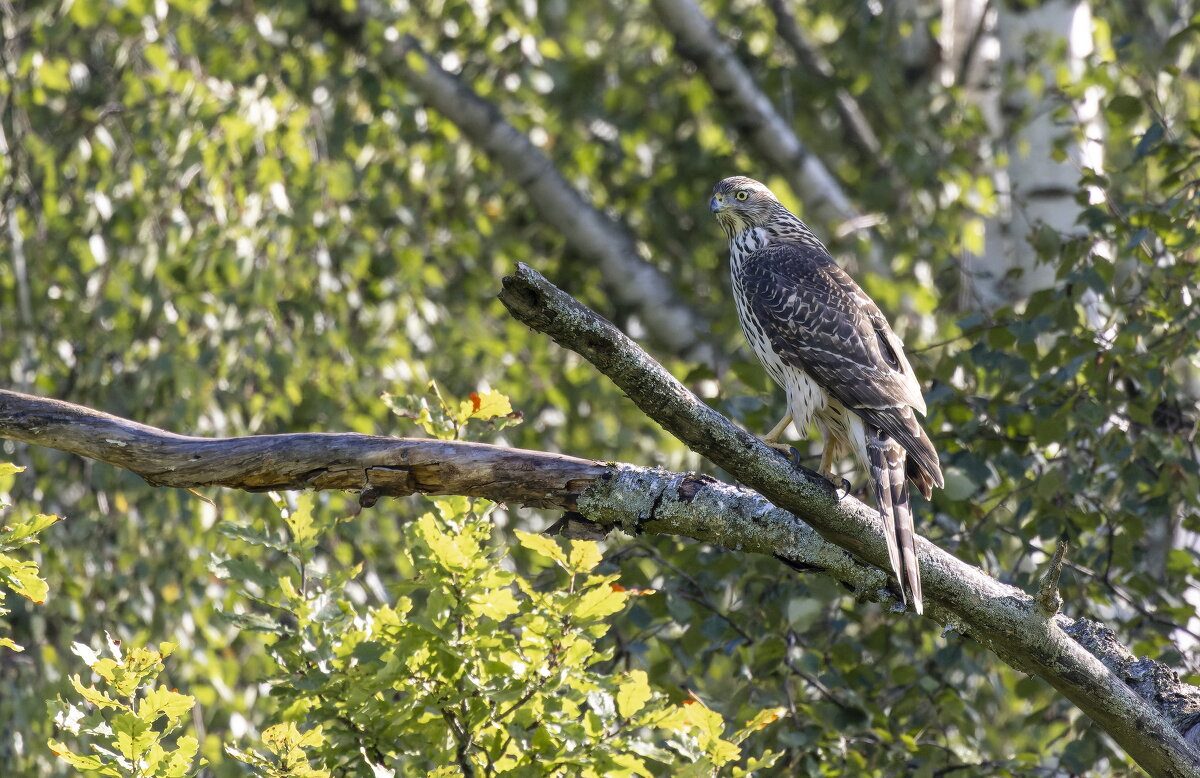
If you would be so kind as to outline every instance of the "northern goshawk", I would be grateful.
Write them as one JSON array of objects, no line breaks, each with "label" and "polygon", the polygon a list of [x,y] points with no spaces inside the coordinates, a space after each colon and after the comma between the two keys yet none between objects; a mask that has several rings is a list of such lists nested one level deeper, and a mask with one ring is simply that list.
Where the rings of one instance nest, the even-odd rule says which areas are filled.
[{"label": "northern goshawk", "polygon": [[923,605],[907,480],[911,479],[928,499],[934,486],[944,486],[938,455],[914,414],[927,412],[920,387],[899,340],[872,299],[836,264],[826,249],[801,220],[785,208],[765,185],[746,177],[729,177],[716,184],[709,206],[728,236],[734,295],[742,330],[773,380],[785,388],[788,413],[762,440],[778,448],[781,434],[791,422],[802,435],[814,421],[825,442],[820,471],[840,481],[831,471],[835,463],[851,452],[870,475],[878,508],[889,531],[885,533],[891,562],[904,600],[906,586],[915,612],[922,613]]}]

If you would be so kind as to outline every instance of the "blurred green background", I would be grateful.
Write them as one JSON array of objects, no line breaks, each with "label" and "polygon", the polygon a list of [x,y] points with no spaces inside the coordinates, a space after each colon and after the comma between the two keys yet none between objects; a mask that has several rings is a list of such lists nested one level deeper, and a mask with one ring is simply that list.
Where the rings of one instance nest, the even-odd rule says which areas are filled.
[{"label": "blurred green background", "polygon": [[[490,442],[677,469],[713,470],[642,415],[588,364],[509,318],[495,298],[501,277],[522,260],[621,326],[712,405],[759,433],[780,417],[784,402],[741,339],[729,290],[725,238],[706,209],[711,184],[733,173],[762,179],[805,220],[889,315],[928,394],[927,428],[942,454],[948,487],[917,507],[923,535],[994,576],[1031,592],[1059,536],[1072,539],[1063,612],[1103,620],[1131,647],[1200,682],[1195,650],[1200,476],[1194,438],[1198,390],[1197,222],[1200,211],[1200,87],[1190,3],[790,0],[714,2],[256,2],[252,0],[0,1],[0,360],[5,388],[67,400],[182,433],[219,436],[302,431],[421,434],[390,414],[379,395],[421,393],[431,378],[451,397],[496,388],[526,419]],[[694,542],[613,536],[604,565],[630,586],[653,586],[605,637],[624,667],[646,669],[654,686],[681,699],[690,691],[727,716],[780,704],[790,718],[753,736],[751,748],[785,750],[776,775],[1134,775],[1126,756],[1042,682],[1014,672],[969,638],[856,601],[830,580]],[[251,521],[276,512],[268,497],[206,490],[213,504],[92,461],[4,441],[0,458],[29,468],[1,484],[18,512],[65,515],[34,552],[52,591],[44,606],[13,601],[8,630],[26,653],[0,652],[0,775],[66,775],[46,749],[52,701],[84,666],[68,649],[73,640],[98,646],[106,630],[133,644],[180,643],[167,669],[172,684],[198,697],[194,723],[213,776],[241,775],[219,746],[266,726],[275,707],[261,682],[272,666],[260,640],[222,618],[236,599],[210,561],[245,549],[213,528],[224,519]],[[338,538],[386,584],[401,523],[429,508],[418,498],[385,501],[338,528]],[[624,261],[599,262],[532,186],[537,171],[579,191],[574,213],[597,213]],[[743,70],[780,132],[803,143],[808,156],[790,158],[721,80]],[[518,134],[480,139],[437,100],[468,108],[467,91],[491,106],[476,122],[507,122]],[[554,515],[519,509],[495,514],[502,531],[545,528]],[[694,330],[654,331],[653,310],[689,310]],[[715,25],[716,49],[686,38],[691,10]],[[628,276],[649,264],[663,283],[629,292]],[[348,514],[354,498],[329,493],[324,510]],[[430,72],[459,90],[437,96]],[[411,39],[431,60],[396,50]]]}]

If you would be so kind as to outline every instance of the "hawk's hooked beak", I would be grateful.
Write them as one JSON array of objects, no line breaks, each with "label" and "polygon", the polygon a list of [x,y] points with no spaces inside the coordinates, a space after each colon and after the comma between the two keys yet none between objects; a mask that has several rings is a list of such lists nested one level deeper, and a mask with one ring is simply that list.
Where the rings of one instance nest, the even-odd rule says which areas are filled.
[{"label": "hawk's hooked beak", "polygon": [[721,211],[724,207],[723,197],[718,194],[714,194],[710,200],[710,211],[715,214]]}]

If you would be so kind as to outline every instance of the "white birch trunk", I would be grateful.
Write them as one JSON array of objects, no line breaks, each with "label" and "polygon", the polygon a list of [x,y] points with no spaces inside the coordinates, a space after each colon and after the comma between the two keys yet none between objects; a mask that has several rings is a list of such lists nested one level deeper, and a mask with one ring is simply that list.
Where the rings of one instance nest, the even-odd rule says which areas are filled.
[{"label": "white birch trunk", "polygon": [[[943,47],[947,54],[944,81],[962,80],[970,100],[975,101],[990,128],[991,144],[985,153],[996,194],[996,208],[985,224],[983,252],[965,256],[967,306],[988,310],[1022,301],[1034,292],[1054,285],[1055,267],[1040,262],[1028,240],[1042,225],[1065,235],[1076,234],[1080,207],[1074,197],[1082,170],[1103,164],[1100,132],[1096,122],[1099,95],[1092,94],[1083,102],[1068,106],[1069,122],[1054,114],[1064,107],[1063,98],[1054,91],[1056,60],[1045,53],[1065,45],[1065,64],[1073,76],[1081,76],[1085,57],[1092,51],[1091,12],[1087,0],[1051,0],[1031,9],[1012,8],[1002,3],[989,6],[980,0],[944,0]],[[1071,135],[1081,122],[1088,129],[1085,142]],[[1036,92],[1028,87],[1031,80],[1044,85]],[[1093,323],[1099,325],[1100,314],[1096,310]]]}]

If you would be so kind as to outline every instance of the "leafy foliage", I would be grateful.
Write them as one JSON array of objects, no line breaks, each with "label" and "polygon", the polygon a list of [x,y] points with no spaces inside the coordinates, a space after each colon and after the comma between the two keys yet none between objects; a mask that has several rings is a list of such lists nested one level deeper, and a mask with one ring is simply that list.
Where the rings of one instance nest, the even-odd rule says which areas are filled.
[{"label": "leafy foliage", "polygon": [[268,727],[262,731],[262,739],[270,755],[264,756],[256,752],[245,752],[230,746],[226,747],[227,752],[237,760],[249,766],[255,775],[265,778],[328,778],[328,771],[311,768],[306,749],[321,747],[326,742],[319,727],[301,733],[292,721]]},{"label": "leafy foliage", "polygon": [[[41,604],[47,597],[49,588],[45,580],[40,577],[37,562],[15,558],[11,553],[27,545],[38,542],[37,535],[60,520],[58,516],[38,514],[27,519],[7,521],[0,529],[0,618],[11,612],[3,605],[9,590],[37,604]],[[13,475],[26,469],[9,463],[0,463],[0,496],[9,490],[3,487],[4,480],[11,481]],[[21,652],[25,649],[8,637],[0,637],[0,647]],[[7,509],[9,504],[0,499],[0,511]]]},{"label": "leafy foliage", "polygon": [[[525,260],[652,346],[636,312],[610,303],[601,269],[578,259],[496,163],[378,64],[377,52],[348,47],[319,3],[28,1],[5,12],[0,108],[0,353],[11,388],[59,397],[186,433],[220,435],[342,429],[385,435],[408,430],[411,415],[425,432],[684,469],[707,467],[648,421],[586,365],[508,319],[493,300],[499,276]],[[660,539],[611,539],[593,571],[575,574],[516,539],[547,517],[496,507],[491,538],[472,509],[390,501],[347,523],[354,504],[335,494],[290,505],[282,526],[261,496],[157,492],[109,467],[6,443],[3,456],[29,468],[7,491],[17,515],[68,514],[4,574],[31,593],[44,578],[56,595],[35,609],[25,596],[4,601],[21,662],[0,662],[0,717],[20,736],[0,745],[0,774],[64,775],[69,765],[39,747],[52,733],[41,701],[77,693],[60,668],[71,643],[109,628],[135,646],[177,641],[171,676],[197,700],[198,751],[215,777],[245,774],[223,744],[281,720],[255,765],[277,769],[337,769],[332,754],[359,759],[333,691],[367,682],[332,672],[367,660],[337,653],[347,632],[386,631],[374,618],[406,597],[444,631],[461,617],[516,653],[522,608],[568,609],[569,580],[616,575],[630,593],[601,638],[575,633],[595,647],[553,687],[582,710],[592,704],[567,678],[598,677],[621,721],[621,679],[677,702],[702,698],[744,754],[782,754],[768,774],[817,775],[1127,773],[1126,758],[1042,682],[1018,676],[969,640],[852,601],[830,582],[712,547]],[[1092,2],[1094,51],[1080,69],[1063,66],[1058,46],[1029,47],[1042,69],[1004,73],[1009,88],[1063,97],[1054,121],[1066,143],[1087,132],[1104,144],[1104,168],[1056,184],[1077,191],[1082,237],[1031,229],[1028,250],[1055,268],[1055,287],[1000,311],[978,311],[963,288],[961,253],[977,249],[1000,198],[980,151],[988,128],[968,93],[942,80],[936,5],[815,0],[790,7],[835,74],[817,78],[782,44],[770,4],[709,0],[701,4],[785,118],[865,213],[887,214],[873,231],[893,274],[856,276],[896,323],[929,390],[929,426],[947,469],[947,488],[921,509],[923,532],[962,558],[1029,589],[1060,534],[1073,540],[1063,585],[1067,614],[1101,617],[1140,653],[1167,660],[1197,682],[1194,613],[1200,562],[1189,540],[1196,531],[1197,243],[1195,24],[1170,3]],[[774,423],[783,403],[741,340],[728,297],[723,242],[703,205],[709,184],[734,172],[766,179],[799,214],[810,216],[743,140],[709,87],[679,55],[648,3],[378,3],[438,61],[532,139],[587,199],[629,229],[686,300],[708,316],[720,363],[700,366],[657,354],[708,401],[754,431]],[[681,763],[701,753],[702,707],[646,700],[636,717],[657,705],[701,723],[614,736],[652,741]],[[454,599],[467,573],[436,562],[438,611],[412,585],[436,544],[494,576],[474,601]],[[845,142],[834,108],[837,88],[854,96],[875,129],[894,175]],[[833,223],[809,222],[849,267],[865,245]],[[498,723],[469,695],[449,706],[497,737],[523,710]],[[787,718],[737,740],[732,726],[780,706]],[[319,734],[285,728],[307,704],[329,715]],[[1071,106],[1097,99],[1105,132],[1084,128]],[[510,669],[487,676],[491,695],[527,679]],[[510,394],[525,423],[490,405],[492,387]],[[301,655],[302,634],[325,648],[314,670]],[[544,567],[527,594],[511,575]],[[314,688],[288,687],[283,668],[295,668]],[[446,656],[453,630],[424,639]],[[448,695],[475,676],[445,676]],[[405,686],[407,706],[426,692]]]},{"label": "leafy foliage", "polygon": [[[378,775],[530,775],[629,776],[663,772],[691,775],[741,774],[773,764],[777,753],[744,759],[738,743],[779,716],[780,710],[763,711],[727,740],[725,719],[692,696],[677,706],[651,687],[646,671],[613,672],[609,655],[598,643],[633,598],[655,594],[622,586],[617,572],[599,573],[603,555],[594,541],[572,541],[567,549],[546,536],[516,531],[520,545],[553,564],[534,578],[510,569],[506,550],[492,550],[492,518],[463,497],[436,498],[435,509],[405,526],[394,561],[400,578],[386,586],[386,597],[364,596],[361,565],[343,566],[317,551],[321,536],[335,525],[314,512],[314,495],[304,494],[293,509],[280,504],[286,536],[240,526],[226,527],[225,533],[282,555],[290,562],[288,575],[276,575],[245,559],[229,559],[217,571],[233,580],[244,576],[242,595],[255,607],[233,617],[240,626],[270,635],[270,653],[278,665],[271,684],[285,722],[320,722],[320,728],[302,736],[295,730],[269,730],[274,760],[230,750],[235,757],[271,775],[308,775],[285,766],[315,760],[332,772],[364,764]],[[441,409],[436,417],[424,412],[416,421],[446,439],[460,434],[467,422],[510,414],[507,398],[494,393],[452,404],[431,386]]]},{"label": "leafy foliage", "polygon": [[[105,657],[84,644],[76,643],[72,648],[101,680],[105,688],[84,684],[76,674],[70,680],[79,697],[94,711],[87,717],[77,704],[60,701],[56,724],[76,736],[81,733],[91,738],[90,753],[78,753],[59,740],[49,739],[50,751],[82,773],[119,778],[181,778],[195,773],[191,770],[199,745],[195,736],[178,733],[195,704],[195,698],[152,683],[163,670],[163,659],[172,654],[176,646],[169,643],[160,643],[158,650],[142,648],[122,649],[120,642],[109,636],[106,642],[110,656]],[[164,739],[173,734],[173,745]]]}]

